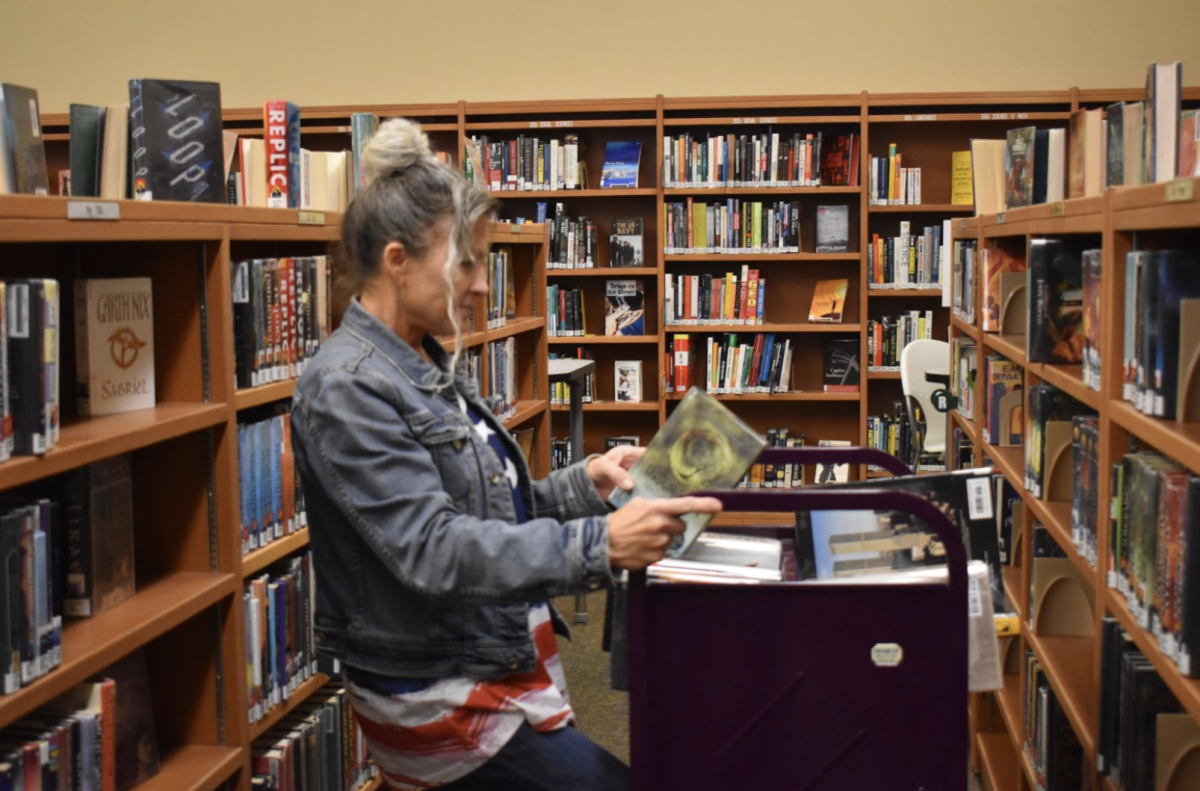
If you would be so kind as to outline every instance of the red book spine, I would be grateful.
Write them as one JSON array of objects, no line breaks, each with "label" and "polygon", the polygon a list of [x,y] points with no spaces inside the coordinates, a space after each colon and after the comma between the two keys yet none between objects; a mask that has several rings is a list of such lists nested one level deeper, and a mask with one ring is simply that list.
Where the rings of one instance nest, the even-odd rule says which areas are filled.
[{"label": "red book spine", "polygon": [[289,174],[287,112],[287,101],[270,101],[265,103],[264,113],[267,159],[266,187],[268,199],[267,206],[273,208],[288,208],[290,191]]},{"label": "red book spine", "polygon": [[689,370],[688,371],[690,352],[689,336],[685,335],[676,335],[674,339],[675,351],[674,369],[675,373],[675,393],[686,393],[690,383]]},{"label": "red book spine", "polygon": [[740,281],[739,290],[737,296],[738,300],[736,309],[735,320],[739,319],[744,321],[747,315],[748,287],[749,276],[748,275],[748,266],[743,265]]},{"label": "red book spine", "polygon": [[755,333],[753,348],[752,361],[749,381],[752,393],[759,382],[760,366],[764,340],[764,333]]}]

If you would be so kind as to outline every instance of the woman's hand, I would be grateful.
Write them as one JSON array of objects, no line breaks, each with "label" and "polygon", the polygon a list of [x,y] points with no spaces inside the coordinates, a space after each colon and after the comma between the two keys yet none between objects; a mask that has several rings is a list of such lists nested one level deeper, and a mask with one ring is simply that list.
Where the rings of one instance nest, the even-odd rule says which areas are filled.
[{"label": "woman's hand", "polygon": [[685,532],[685,523],[678,517],[691,513],[719,513],[722,508],[721,502],[715,498],[686,496],[675,498],[648,500],[638,496],[610,515],[608,521],[609,551],[609,564],[616,568],[638,571],[662,559],[673,537]]},{"label": "woman's hand", "polygon": [[633,488],[634,482],[627,472],[645,452],[645,447],[618,446],[611,449],[603,455],[594,458],[587,464],[586,471],[601,498],[606,501],[616,487],[628,491]]}]

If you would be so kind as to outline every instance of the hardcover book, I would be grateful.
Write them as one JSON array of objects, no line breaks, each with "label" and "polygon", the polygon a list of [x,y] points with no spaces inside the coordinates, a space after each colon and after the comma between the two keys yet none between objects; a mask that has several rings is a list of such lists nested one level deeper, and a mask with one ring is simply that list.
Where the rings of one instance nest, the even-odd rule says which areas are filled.
[{"label": "hardcover book", "polygon": [[957,151],[951,153],[951,205],[970,205],[974,203],[971,151]]},{"label": "hardcover book", "polygon": [[67,473],[65,484],[66,522],[66,593],[64,599],[64,615],[78,617],[94,616],[132,597],[135,592],[134,530],[131,457],[127,454],[122,454]]},{"label": "hardcover book", "polygon": [[301,189],[300,165],[301,161],[300,146],[300,109],[296,104],[286,101],[268,101],[264,106],[267,158],[266,178],[267,206],[271,208],[298,208]]},{"label": "hardcover book", "polygon": [[160,770],[160,761],[149,675],[144,649],[137,649],[102,672],[98,677],[110,679],[116,683],[116,791],[128,791],[137,785],[156,776]]},{"label": "hardcover book", "polygon": [[824,393],[858,393],[860,388],[859,341],[855,339],[826,340],[824,348],[825,363],[824,376]]},{"label": "hardcover book", "polygon": [[1102,329],[1100,319],[1102,261],[1102,249],[1085,250],[1082,255],[1083,279],[1083,314],[1082,329],[1084,338],[1083,361],[1083,378],[1088,387],[1096,392],[1100,392],[1101,366],[1101,341]]},{"label": "hardcover book", "polygon": [[49,195],[49,182],[44,143],[41,127],[37,90],[6,83],[0,86],[0,159],[4,160],[0,165],[0,174],[5,180],[0,186],[10,193]]},{"label": "hardcover book", "polygon": [[639,336],[645,334],[644,315],[644,281],[640,279],[611,279],[606,281],[605,336]]},{"label": "hardcover book", "polygon": [[843,279],[818,281],[815,286],[813,298],[810,306],[809,321],[824,323],[841,323],[844,311],[846,298],[848,294],[848,279]]},{"label": "hardcover book", "polygon": [[816,252],[848,252],[850,231],[849,224],[849,206],[818,206],[817,211],[816,238]]},{"label": "hardcover book", "polygon": [[79,414],[86,416],[97,416],[153,407],[155,403],[154,330],[151,279],[147,278],[89,279],[75,281],[76,367],[76,391]]},{"label": "hardcover book", "polygon": [[618,361],[614,362],[615,386],[615,401],[628,403],[639,402],[643,401],[642,376],[643,365],[641,360],[633,360],[631,361]]},{"label": "hardcover book", "polygon": [[605,158],[601,175],[600,188],[637,188],[641,148],[641,143],[636,141],[630,142],[609,141],[606,145]]},{"label": "hardcover book", "polygon": [[101,168],[106,108],[102,106],[95,106],[72,103],[69,109],[69,122],[70,138],[69,157],[71,176],[71,195],[85,197],[99,197]]},{"label": "hardcover book", "polygon": [[1081,109],[1071,114],[1069,129],[1069,162],[1068,197],[1072,198],[1099,195],[1103,188],[1106,165],[1105,159],[1102,155],[1104,142],[1102,110],[1098,109],[1093,110]]},{"label": "hardcover book", "polygon": [[999,332],[1002,308],[1001,276],[1007,273],[1018,273],[1026,271],[1026,263],[1021,253],[1013,254],[1001,248],[993,247],[985,247],[980,252],[983,271],[983,296],[982,329],[986,332]]},{"label": "hardcover book", "polygon": [[632,218],[616,218],[612,219],[609,250],[609,267],[638,267],[646,265],[643,250],[643,220],[640,216]]},{"label": "hardcover book", "polygon": [[1022,442],[1023,418],[1022,368],[1016,363],[997,356],[990,356],[986,362],[986,419],[984,438],[986,442],[1000,446],[1020,446]]},{"label": "hardcover book", "polygon": [[130,80],[130,169],[133,197],[139,200],[167,200],[224,203],[227,195],[223,165],[223,145],[220,88],[218,83],[138,79]]},{"label": "hardcover book", "polygon": [[1027,301],[1027,353],[1029,362],[1042,363],[1080,364],[1083,356],[1083,319],[1082,260],[1081,251],[1061,240],[1033,239],[1029,246]]},{"label": "hardcover book", "polygon": [[1037,148],[1035,144],[1037,131],[1033,126],[1008,130],[1005,149],[1006,203],[1008,209],[1032,205],[1034,201],[1034,180]]},{"label": "hardcover book", "polygon": [[[764,439],[716,399],[697,387],[690,389],[649,444],[645,453],[629,471],[635,485],[631,492],[616,488],[608,501],[618,509],[634,497],[660,498],[680,496],[707,490],[732,488],[742,479],[766,445]],[[686,527],[685,534],[675,538],[667,552],[668,557],[678,557],[688,549],[712,519],[709,514],[689,514],[682,517]]]}]

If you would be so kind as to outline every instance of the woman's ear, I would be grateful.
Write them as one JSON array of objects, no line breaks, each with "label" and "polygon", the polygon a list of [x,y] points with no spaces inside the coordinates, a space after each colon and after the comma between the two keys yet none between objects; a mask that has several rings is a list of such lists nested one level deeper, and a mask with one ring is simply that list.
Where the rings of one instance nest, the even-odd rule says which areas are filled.
[{"label": "woman's ear", "polygon": [[393,241],[387,244],[383,251],[382,269],[384,273],[394,278],[403,275],[406,270],[407,258],[406,249],[402,243]]}]

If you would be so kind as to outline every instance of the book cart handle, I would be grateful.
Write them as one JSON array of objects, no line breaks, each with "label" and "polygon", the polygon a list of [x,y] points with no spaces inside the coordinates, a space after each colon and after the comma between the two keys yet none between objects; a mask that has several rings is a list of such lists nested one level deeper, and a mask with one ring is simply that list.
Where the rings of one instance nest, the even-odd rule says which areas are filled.
[{"label": "book cart handle", "polygon": [[913,474],[912,470],[898,458],[880,449],[860,447],[836,447],[802,446],[789,448],[769,447],[763,450],[756,463],[768,464],[868,464],[875,465],[897,476],[907,476]]}]

